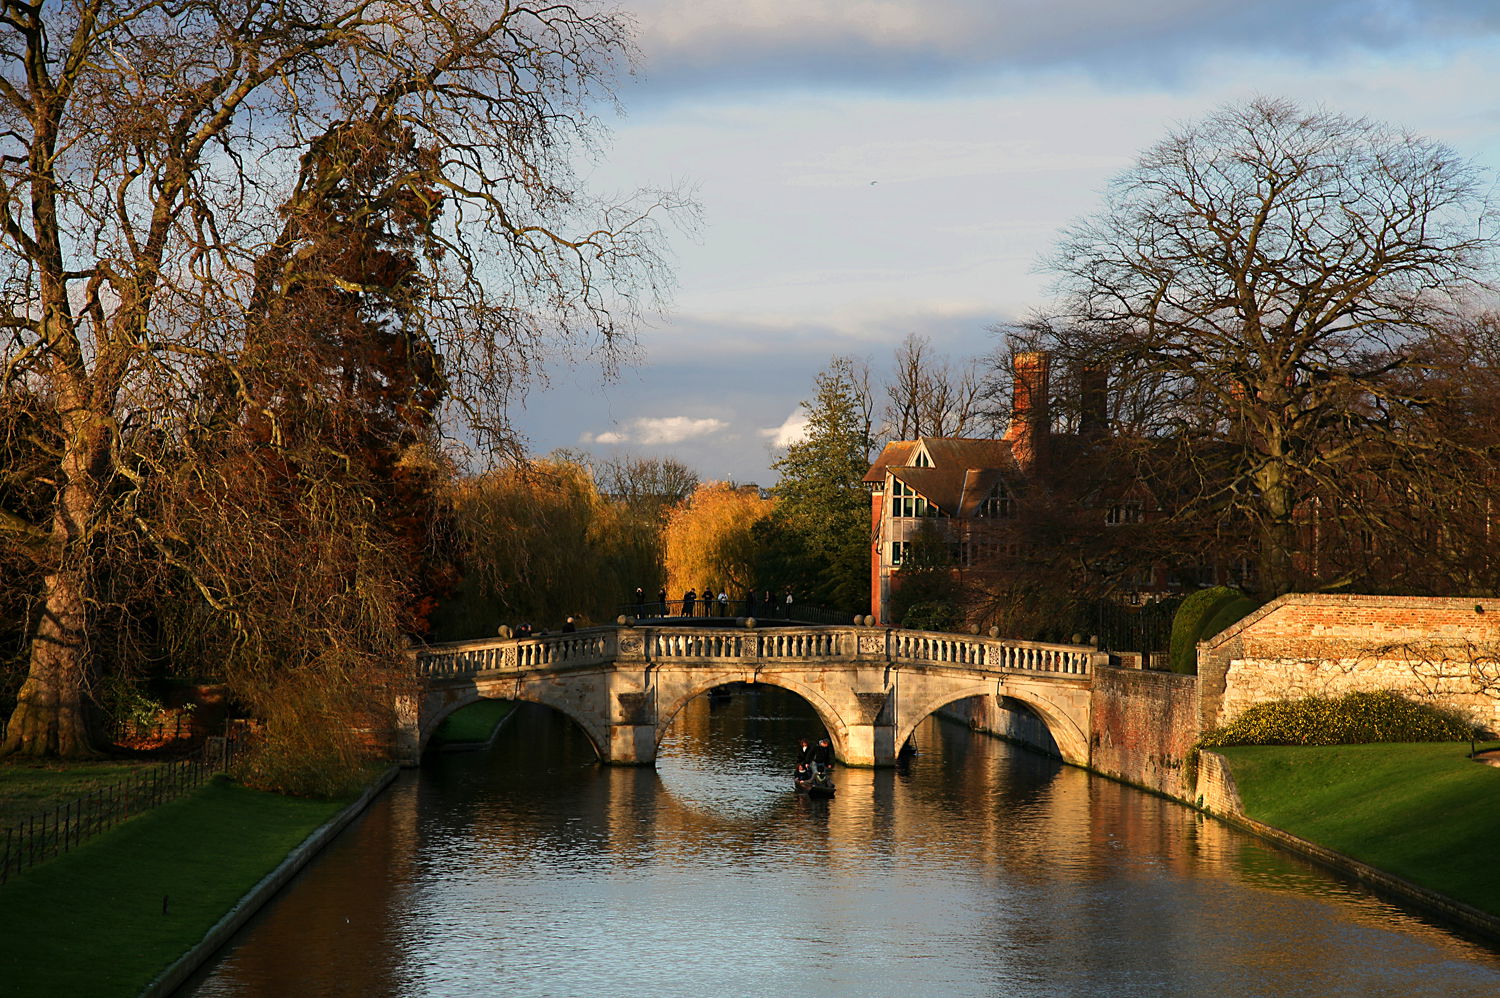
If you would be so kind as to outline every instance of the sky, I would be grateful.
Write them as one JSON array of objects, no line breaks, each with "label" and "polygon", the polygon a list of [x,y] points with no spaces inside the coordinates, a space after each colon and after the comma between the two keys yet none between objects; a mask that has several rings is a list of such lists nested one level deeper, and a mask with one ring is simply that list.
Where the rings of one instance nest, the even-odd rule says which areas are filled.
[{"label": "sky", "polygon": [[796,432],[815,377],[836,354],[867,359],[878,377],[908,333],[926,336],[938,353],[957,361],[993,353],[1000,344],[994,329],[1049,304],[1051,283],[1043,263],[1065,226],[1098,210],[1105,185],[1171,129],[1260,95],[1378,120],[1448,145],[1486,170],[1500,170],[1500,0],[624,0],[641,54],[636,74],[619,87],[625,115],[613,121],[601,159],[580,166],[582,181],[594,193],[677,186],[692,192],[703,214],[696,231],[670,240],[676,287],[671,308],[642,326],[628,364],[609,380],[587,358],[557,363],[514,420],[536,455],[564,446],[600,455],[674,456],[706,478],[774,484],[773,459]]}]

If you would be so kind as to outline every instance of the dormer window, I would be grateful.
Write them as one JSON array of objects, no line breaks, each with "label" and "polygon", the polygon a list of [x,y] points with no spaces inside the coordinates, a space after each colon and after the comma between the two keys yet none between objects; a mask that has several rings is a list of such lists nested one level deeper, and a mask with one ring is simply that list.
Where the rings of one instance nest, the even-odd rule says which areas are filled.
[{"label": "dormer window", "polygon": [[996,519],[1001,518],[1008,518],[1015,515],[1015,499],[1011,496],[1003,482],[997,482],[990,494],[981,504],[978,513],[980,517]]},{"label": "dormer window", "polygon": [[932,467],[932,461],[924,449],[919,449],[913,462],[913,467],[922,468]]},{"label": "dormer window", "polygon": [[893,479],[890,494],[890,508],[892,517],[901,518],[930,517],[942,516],[941,511],[909,486],[898,479]]},{"label": "dormer window", "polygon": [[1136,524],[1141,522],[1143,518],[1143,512],[1142,503],[1137,500],[1127,500],[1113,506],[1106,512],[1106,525]]}]

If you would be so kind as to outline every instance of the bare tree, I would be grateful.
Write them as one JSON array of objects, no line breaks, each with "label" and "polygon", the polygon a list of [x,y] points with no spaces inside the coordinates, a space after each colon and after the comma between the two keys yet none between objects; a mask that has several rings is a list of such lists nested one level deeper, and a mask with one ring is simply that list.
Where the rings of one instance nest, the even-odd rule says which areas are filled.
[{"label": "bare tree", "polygon": [[894,374],[886,389],[887,400],[883,414],[887,431],[893,439],[915,439],[922,436],[959,437],[975,431],[980,417],[983,389],[978,365],[973,362],[961,364],[955,370],[949,361],[932,353],[929,338],[912,333],[905,338],[896,353]]},{"label": "bare tree", "polygon": [[1060,275],[1061,307],[1039,326],[1074,354],[1085,355],[1147,390],[1155,428],[1184,443],[1180,458],[1201,470],[1190,507],[1216,506],[1242,518],[1257,541],[1261,588],[1275,593],[1296,585],[1299,517],[1314,494],[1336,494],[1371,442],[1404,450],[1411,465],[1427,443],[1413,432],[1426,397],[1420,382],[1398,376],[1421,366],[1422,343],[1454,313],[1465,292],[1489,275],[1496,243],[1479,172],[1441,145],[1370,122],[1263,98],[1180,128],[1143,153],[1135,167],[1114,181],[1100,214],[1068,230],[1050,265]]},{"label": "bare tree", "polygon": [[[662,284],[655,210],[673,198],[650,194],[623,204],[594,204],[569,170],[573,153],[589,146],[617,64],[628,55],[627,26],[618,16],[579,5],[450,3],[445,0],[74,0],[41,5],[0,0],[0,252],[6,264],[0,299],[4,398],[37,400],[40,431],[57,467],[47,507],[38,518],[12,508],[0,520],[6,544],[34,559],[43,580],[28,672],[2,751],[70,755],[88,750],[83,714],[100,546],[109,524],[130,523],[158,542],[169,540],[141,520],[138,494],[155,456],[129,453],[138,441],[159,448],[207,414],[197,394],[203,384],[218,383],[246,410],[264,417],[271,447],[283,439],[276,415],[246,366],[267,294],[281,293],[306,277],[327,282],[326,254],[303,252],[308,204],[349,180],[365,157],[329,154],[358,133],[410,137],[411,169],[386,179],[385,187],[441,200],[441,215],[415,232],[422,269],[421,326],[442,360],[449,397],[488,440],[507,438],[506,406],[547,344],[577,335],[610,345]],[[222,606],[226,595],[204,582],[199,591]]]},{"label": "bare tree", "polygon": [[598,463],[594,470],[599,487],[604,494],[653,521],[662,521],[668,508],[682,502],[692,495],[699,483],[698,474],[675,458],[653,458],[622,455]]}]

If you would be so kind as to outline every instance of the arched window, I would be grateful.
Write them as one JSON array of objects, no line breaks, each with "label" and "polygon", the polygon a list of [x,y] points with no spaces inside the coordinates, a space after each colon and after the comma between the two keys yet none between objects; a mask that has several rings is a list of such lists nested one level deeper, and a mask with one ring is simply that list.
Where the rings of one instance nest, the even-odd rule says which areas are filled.
[{"label": "arched window", "polygon": [[990,494],[983,502],[980,507],[979,516],[996,519],[1013,517],[1015,513],[1015,501],[1008,491],[1003,481],[996,483]]}]

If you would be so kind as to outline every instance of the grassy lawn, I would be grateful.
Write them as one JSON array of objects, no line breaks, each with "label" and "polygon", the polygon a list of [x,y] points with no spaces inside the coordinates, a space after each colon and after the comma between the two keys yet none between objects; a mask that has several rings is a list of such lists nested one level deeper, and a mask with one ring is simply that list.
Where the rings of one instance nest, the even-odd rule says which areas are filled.
[{"label": "grassy lawn", "polygon": [[17,760],[12,758],[0,762],[0,828],[9,826],[29,816],[83,796],[96,789],[114,784],[129,776],[164,764],[156,761],[122,760],[104,760],[88,763]]},{"label": "grassy lawn", "polygon": [[443,721],[433,735],[430,744],[435,747],[445,744],[488,741],[496,726],[516,707],[511,701],[481,700],[457,710]]},{"label": "grassy lawn", "polygon": [[1500,830],[1500,769],[1470,761],[1468,743],[1387,744],[1324,746],[1242,746],[1214,749],[1229,761],[1248,816],[1487,911],[1500,915],[1500,865],[1489,856]]},{"label": "grassy lawn", "polygon": [[219,778],[195,794],[161,806],[87,842],[74,851],[18,875],[0,888],[0,990],[15,995],[67,995],[73,998],[132,996],[189,948],[256,883],[279,864],[306,836],[349,802],[294,799],[252,791]]}]

